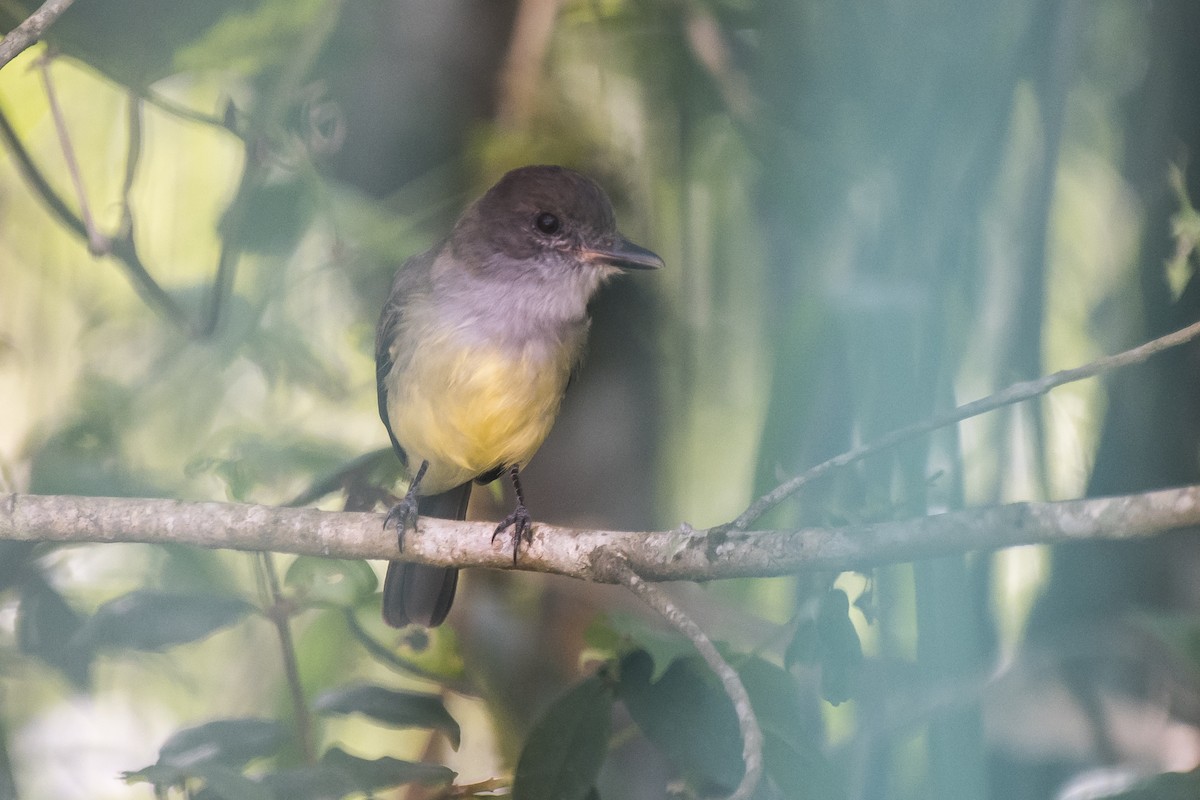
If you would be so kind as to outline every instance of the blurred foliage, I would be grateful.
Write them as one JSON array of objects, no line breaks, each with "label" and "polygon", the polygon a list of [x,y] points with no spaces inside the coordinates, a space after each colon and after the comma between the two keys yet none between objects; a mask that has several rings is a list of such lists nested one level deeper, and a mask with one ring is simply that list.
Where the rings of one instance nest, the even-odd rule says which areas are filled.
[{"label": "blurred foliage", "polygon": [[[1195,267],[1197,172],[1182,154],[1200,149],[1198,13],[1189,2],[820,3],[809,0],[611,0],[557,4],[527,0],[79,1],[0,78],[6,156],[0,167],[0,490],[382,508],[400,477],[374,406],[373,327],[396,264],[437,241],[466,201],[519,163],[563,162],[596,176],[612,194],[624,233],[663,254],[669,267],[647,281],[615,282],[596,302],[590,358],[525,483],[535,518],[628,529],[726,522],[781,478],[897,426],[1036,374],[1084,362],[1200,316]],[[344,798],[472,796],[510,787],[516,798],[701,796],[730,790],[744,769],[733,706],[689,644],[648,616],[593,588],[519,575],[469,574],[450,626],[431,631],[386,629],[378,618],[378,564],[290,558],[281,583],[264,561],[179,547],[0,545],[0,797]],[[1200,753],[1200,656],[1193,544],[1182,535],[1165,550],[1098,552],[1106,562],[1032,548],[841,575],[724,583],[678,594],[743,678],[765,733],[763,798],[1064,798],[1099,766],[1133,774],[1107,796],[1193,796]],[[1196,354],[1183,351],[1129,380],[1066,386],[1039,404],[992,414],[821,481],[759,523],[764,526],[861,522],[1020,499],[1050,499],[1200,480]],[[35,3],[0,2],[0,28],[11,29]],[[85,206],[108,251],[88,254]],[[473,514],[492,514],[495,498],[477,491]]]}]

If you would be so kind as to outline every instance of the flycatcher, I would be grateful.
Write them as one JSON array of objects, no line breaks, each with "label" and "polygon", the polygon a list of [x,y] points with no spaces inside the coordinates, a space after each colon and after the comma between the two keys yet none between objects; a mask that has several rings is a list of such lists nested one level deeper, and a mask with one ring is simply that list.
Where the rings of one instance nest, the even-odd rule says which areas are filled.
[{"label": "flycatcher", "polygon": [[[660,257],[623,237],[617,230],[611,202],[596,183],[579,173],[556,166],[528,166],[509,172],[461,215],[448,238],[428,251],[410,258],[397,272],[376,333],[378,410],[397,454],[411,474],[407,495],[388,513],[384,527],[396,522],[400,548],[406,530],[415,527],[419,514],[464,520],[472,482],[489,483],[508,471],[514,485],[517,507],[496,527],[492,540],[510,528],[515,563],[522,540],[531,541],[531,520],[518,476],[550,431],[571,374],[580,362],[589,326],[588,302],[605,280],[626,269],[655,269],[664,265]],[[457,569],[391,561],[384,585],[383,616],[390,625],[439,625],[449,612],[457,584]]]}]

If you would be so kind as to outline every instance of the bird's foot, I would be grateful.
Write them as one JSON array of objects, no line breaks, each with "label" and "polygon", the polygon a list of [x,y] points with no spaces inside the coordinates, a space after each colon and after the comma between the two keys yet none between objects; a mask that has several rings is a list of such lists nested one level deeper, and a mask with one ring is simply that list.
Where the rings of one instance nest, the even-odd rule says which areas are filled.
[{"label": "bird's foot", "polygon": [[396,527],[398,548],[402,551],[405,533],[410,529],[415,530],[418,522],[418,503],[416,494],[411,491],[389,510],[385,518],[383,525],[385,532],[393,523]]},{"label": "bird's foot", "polygon": [[522,540],[527,544],[532,544],[532,519],[530,513],[523,503],[518,503],[514,510],[497,525],[492,537],[492,542],[508,528],[512,527],[511,540],[513,551],[513,563],[516,564]]}]

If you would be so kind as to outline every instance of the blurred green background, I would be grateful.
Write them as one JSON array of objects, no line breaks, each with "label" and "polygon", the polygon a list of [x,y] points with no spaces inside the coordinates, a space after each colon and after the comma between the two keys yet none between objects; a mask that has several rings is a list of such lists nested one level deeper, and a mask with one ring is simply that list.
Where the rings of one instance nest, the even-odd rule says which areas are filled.
[{"label": "blurred green background", "polygon": [[[559,162],[593,175],[612,195],[623,232],[665,257],[667,269],[614,282],[597,298],[589,357],[524,485],[535,520],[633,530],[726,522],[781,479],[886,431],[1019,381],[1119,350],[1197,319],[1195,173],[1188,160],[1200,145],[1200,6],[1185,0],[1020,2],[753,0],[300,0],[78,0],[47,37],[0,74],[0,438],[0,491],[285,503],[388,441],[374,406],[373,329],[395,267],[442,237],[462,207],[510,167]],[[799,795],[776,773],[774,796],[873,798],[1050,798],[1114,796],[1143,779],[1200,764],[1200,550],[1185,532],[1148,545],[1009,550],[848,574],[667,587],[715,640],[789,668],[804,722],[837,779]],[[81,546],[0,550],[0,714],[0,797],[151,798],[148,785],[125,785],[117,775],[150,763],[171,731],[219,716],[288,716],[287,686],[270,625],[260,617],[165,653],[96,655],[84,669],[52,653],[68,622],[137,587],[267,597],[251,556],[146,546]],[[975,419],[825,480],[759,523],[767,527],[871,521],[1016,500],[1058,499],[1200,482],[1200,349],[1191,346],[1112,379],[1064,386],[1043,400]],[[600,610],[656,622],[621,590],[538,576],[471,572],[449,624],[430,640],[384,630],[365,595],[355,616],[380,641],[430,665],[464,734],[457,753],[423,732],[386,732],[346,718],[322,723],[318,742],[351,741],[361,753],[448,763],[464,785],[509,773],[532,722],[551,699],[588,672],[586,632]],[[340,605],[300,600],[295,647],[307,692],[351,679],[431,686],[390,672],[354,645]],[[635,736],[617,737],[597,785],[603,797],[660,798],[679,766]],[[837,587],[866,655],[795,656]],[[399,470],[385,453],[319,500],[326,509],[375,500],[367,485],[394,486]],[[95,225],[114,242],[109,255],[89,255],[65,136]],[[506,501],[477,489],[472,513],[497,519]],[[29,9],[0,2],[0,27],[10,29]],[[63,616],[33,613],[41,595]]]}]

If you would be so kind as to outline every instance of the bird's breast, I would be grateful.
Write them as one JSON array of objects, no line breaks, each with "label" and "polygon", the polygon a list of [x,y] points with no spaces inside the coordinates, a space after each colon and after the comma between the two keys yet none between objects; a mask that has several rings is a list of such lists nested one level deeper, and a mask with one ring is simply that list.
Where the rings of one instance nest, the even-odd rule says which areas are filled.
[{"label": "bird's breast", "polygon": [[431,464],[422,485],[422,493],[441,492],[501,465],[525,465],[542,443],[553,424],[578,348],[567,344],[547,347],[544,341],[515,346],[468,340],[451,332],[420,336],[408,359],[394,358],[398,367],[387,378],[388,412],[395,435],[415,468],[424,459]]}]

